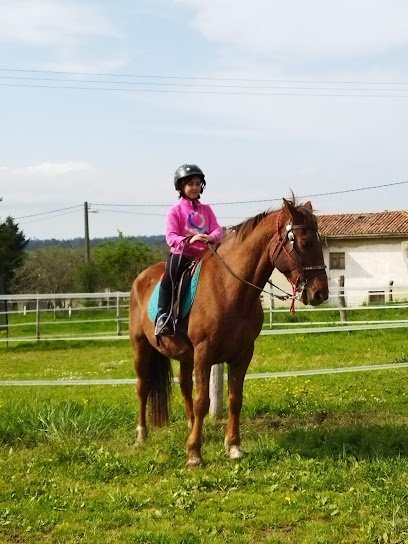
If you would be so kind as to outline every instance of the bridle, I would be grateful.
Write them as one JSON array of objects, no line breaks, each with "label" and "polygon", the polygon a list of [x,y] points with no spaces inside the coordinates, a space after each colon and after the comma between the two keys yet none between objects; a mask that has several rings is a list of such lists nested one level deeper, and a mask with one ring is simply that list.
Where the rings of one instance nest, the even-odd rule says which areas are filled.
[{"label": "bridle", "polygon": [[[288,293],[269,280],[267,282],[271,287],[277,289],[285,294],[282,295],[273,294],[258,286],[238,276],[218,253],[213,245],[207,244],[210,250],[221,262],[226,269],[237,279],[243,283],[282,301],[292,300],[290,310],[291,314],[295,312],[295,302],[300,299],[306,286],[308,281],[314,277],[323,273],[327,265],[303,266],[299,255],[295,253],[299,262],[297,263],[291,254],[294,250],[295,236],[294,230],[298,229],[318,231],[317,226],[312,224],[306,225],[293,225],[289,222],[286,226],[285,231],[285,236],[282,238],[281,231],[280,221],[283,210],[278,215],[276,224],[277,230],[278,240],[271,254],[270,260],[274,268],[276,267],[274,263],[281,252],[284,251],[291,261],[296,265],[300,264],[302,270],[299,274],[295,282],[290,281],[292,288],[292,294]],[[306,278],[304,276],[304,271],[317,271],[317,274],[313,274]],[[290,252],[285,248],[288,241],[291,246]]]},{"label": "bridle", "polygon": [[[296,262],[292,255],[294,251],[295,237],[295,230],[314,230],[318,235],[318,228],[316,224],[297,224],[293,225],[290,221],[286,225],[285,232],[285,236],[282,238],[280,222],[283,210],[278,214],[276,223],[278,240],[271,254],[271,262],[274,268],[276,268],[275,263],[282,250],[292,262],[301,269],[297,277],[295,282],[290,281],[292,288],[292,295],[286,297],[292,299],[290,311],[294,314],[296,300],[300,300],[308,281],[318,275],[325,273],[326,264],[309,266],[304,266],[299,255],[295,252],[296,257],[298,262]],[[317,271],[317,272],[306,277],[304,273],[308,271]],[[290,252],[285,248],[288,241],[291,247]],[[278,287],[269,282],[274,288]]]}]

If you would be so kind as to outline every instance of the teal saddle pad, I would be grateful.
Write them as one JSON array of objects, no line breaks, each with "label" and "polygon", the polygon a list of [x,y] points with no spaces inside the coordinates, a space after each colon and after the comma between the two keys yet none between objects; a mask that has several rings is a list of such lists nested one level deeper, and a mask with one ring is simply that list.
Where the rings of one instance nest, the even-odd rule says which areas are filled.
[{"label": "teal saddle pad", "polygon": [[[200,271],[201,269],[202,261],[200,261],[197,266],[194,272],[193,276],[187,285],[182,295],[180,316],[184,318],[188,315],[194,300],[197,288]],[[156,285],[153,291],[149,301],[148,310],[148,315],[151,321],[155,321],[158,309],[158,297],[161,280]]]}]

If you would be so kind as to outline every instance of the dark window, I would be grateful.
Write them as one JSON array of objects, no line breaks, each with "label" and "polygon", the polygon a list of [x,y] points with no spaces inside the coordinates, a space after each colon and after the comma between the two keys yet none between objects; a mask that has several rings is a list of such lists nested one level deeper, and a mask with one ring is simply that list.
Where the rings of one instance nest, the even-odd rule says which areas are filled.
[{"label": "dark window", "polygon": [[333,270],[345,270],[345,253],[343,252],[331,252],[330,255],[330,269]]},{"label": "dark window", "polygon": [[368,300],[369,304],[374,304],[378,303],[383,304],[385,303],[385,292],[383,291],[369,291],[368,294]]}]

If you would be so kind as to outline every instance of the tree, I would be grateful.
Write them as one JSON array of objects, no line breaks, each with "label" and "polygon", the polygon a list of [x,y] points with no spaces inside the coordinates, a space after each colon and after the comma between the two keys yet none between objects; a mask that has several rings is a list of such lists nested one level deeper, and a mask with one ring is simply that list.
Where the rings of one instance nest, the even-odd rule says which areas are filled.
[{"label": "tree", "polygon": [[100,276],[100,287],[121,291],[128,291],[135,277],[144,269],[150,265],[163,259],[162,252],[150,249],[148,246],[138,241],[126,239],[120,231],[119,236],[117,240],[111,242],[103,243],[95,247],[92,253],[92,259],[99,270]]},{"label": "tree", "polygon": [[10,291],[11,283],[17,271],[24,261],[24,249],[28,242],[25,238],[24,233],[20,230],[18,226],[11,217],[7,217],[5,221],[0,224],[0,274],[3,278],[6,292]]},{"label": "tree", "polygon": [[133,239],[124,238],[120,233],[119,238],[113,241],[100,244],[93,249],[90,262],[86,264],[82,248],[47,247],[26,252],[25,262],[19,269],[13,281],[13,287],[16,292],[26,293],[97,292],[105,289],[125,291],[129,290],[132,282],[138,273],[151,264],[163,259],[163,251],[153,250],[144,244]]},{"label": "tree", "polygon": [[82,249],[66,249],[58,247],[52,247],[27,252],[25,262],[16,275],[13,284],[16,291],[27,293],[51,293],[72,292],[76,290],[76,278],[77,270],[83,260]]}]

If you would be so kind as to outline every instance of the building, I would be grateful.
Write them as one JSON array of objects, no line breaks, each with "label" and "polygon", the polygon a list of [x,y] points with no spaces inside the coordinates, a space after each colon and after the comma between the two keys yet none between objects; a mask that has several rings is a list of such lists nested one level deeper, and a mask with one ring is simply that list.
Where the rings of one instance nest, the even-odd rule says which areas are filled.
[{"label": "building", "polygon": [[[323,239],[324,258],[327,268],[330,296],[328,303],[335,306],[339,303],[339,284],[343,276],[347,305],[370,303],[379,303],[400,300],[408,300],[408,211],[386,211],[365,213],[317,215],[320,234]],[[285,278],[275,269],[271,280],[278,286],[290,291],[290,287]],[[269,303],[264,296],[264,305]]]},{"label": "building", "polygon": [[345,289],[348,294],[348,303],[378,303],[401,299],[408,299],[408,211],[385,211],[371,213],[319,215],[318,220],[320,233],[324,240],[324,255],[329,281],[329,287],[332,293],[338,292],[340,277],[343,276]]}]

